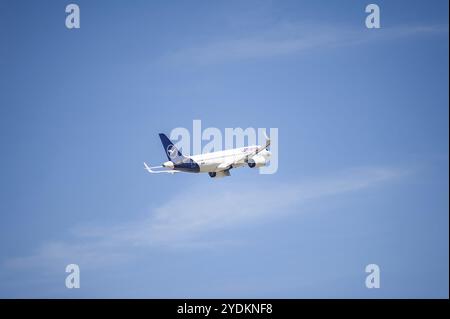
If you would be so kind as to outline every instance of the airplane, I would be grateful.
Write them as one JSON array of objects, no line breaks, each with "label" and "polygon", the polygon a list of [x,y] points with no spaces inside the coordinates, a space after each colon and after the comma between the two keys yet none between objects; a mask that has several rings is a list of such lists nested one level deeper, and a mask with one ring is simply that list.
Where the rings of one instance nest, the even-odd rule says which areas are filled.
[{"label": "airplane", "polygon": [[185,156],[179,151],[165,134],[161,133],[159,135],[169,161],[164,162],[161,166],[149,167],[144,161],[144,168],[150,173],[166,173],[173,174],[181,172],[196,173],[208,173],[211,178],[219,178],[231,175],[230,169],[242,167],[247,165],[251,168],[258,168],[267,165],[270,160],[271,154],[268,148],[270,145],[270,138],[264,133],[266,140],[265,144],[261,146],[257,145],[207,153],[191,156]]}]

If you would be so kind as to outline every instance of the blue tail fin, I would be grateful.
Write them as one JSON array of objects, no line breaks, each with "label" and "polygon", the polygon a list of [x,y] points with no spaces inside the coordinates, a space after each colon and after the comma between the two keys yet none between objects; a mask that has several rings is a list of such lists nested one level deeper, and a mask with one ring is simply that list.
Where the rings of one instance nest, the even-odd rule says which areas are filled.
[{"label": "blue tail fin", "polygon": [[185,158],[181,153],[174,145],[166,135],[160,132],[159,136],[163,145],[167,157],[168,157],[169,161],[171,161],[176,164],[182,162]]}]

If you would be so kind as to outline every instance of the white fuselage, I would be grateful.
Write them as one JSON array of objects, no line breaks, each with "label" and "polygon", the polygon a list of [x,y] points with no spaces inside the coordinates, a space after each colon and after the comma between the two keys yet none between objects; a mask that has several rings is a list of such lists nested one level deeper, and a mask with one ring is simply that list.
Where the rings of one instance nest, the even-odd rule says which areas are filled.
[{"label": "white fuselage", "polygon": [[[214,172],[222,170],[218,167],[224,163],[233,162],[238,161],[233,164],[233,168],[242,167],[248,164],[242,159],[247,155],[253,154],[260,147],[256,145],[255,146],[251,146],[227,150],[208,153],[190,156],[190,158],[198,164],[200,168],[200,172]],[[271,155],[268,150],[264,150],[259,152],[257,156],[262,156],[265,160],[269,160]]]}]

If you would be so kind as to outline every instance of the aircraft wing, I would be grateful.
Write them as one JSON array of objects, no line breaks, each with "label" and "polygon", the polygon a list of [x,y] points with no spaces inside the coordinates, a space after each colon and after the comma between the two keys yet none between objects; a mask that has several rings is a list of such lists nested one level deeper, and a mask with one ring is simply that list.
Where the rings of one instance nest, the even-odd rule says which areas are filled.
[{"label": "aircraft wing", "polygon": [[233,165],[239,163],[243,161],[247,161],[265,149],[270,146],[270,139],[266,134],[264,130],[264,135],[266,139],[266,141],[264,145],[258,148],[250,153],[243,155],[239,157],[236,157],[229,161],[220,164],[217,168],[219,171],[226,170],[232,168]]},{"label": "aircraft wing", "polygon": [[161,166],[149,167],[144,161],[144,168],[150,173],[155,174],[162,173],[166,173],[173,174],[181,172],[181,171],[171,169],[169,170],[165,169],[165,167]]}]

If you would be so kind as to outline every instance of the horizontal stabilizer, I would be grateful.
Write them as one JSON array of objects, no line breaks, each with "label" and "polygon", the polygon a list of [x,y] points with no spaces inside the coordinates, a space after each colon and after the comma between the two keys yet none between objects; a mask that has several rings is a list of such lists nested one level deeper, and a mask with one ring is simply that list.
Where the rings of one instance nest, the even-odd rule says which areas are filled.
[{"label": "horizontal stabilizer", "polygon": [[167,173],[172,174],[180,172],[181,171],[170,169],[168,169],[162,166],[149,167],[144,161],[144,168],[150,173],[154,174],[163,173]]}]

